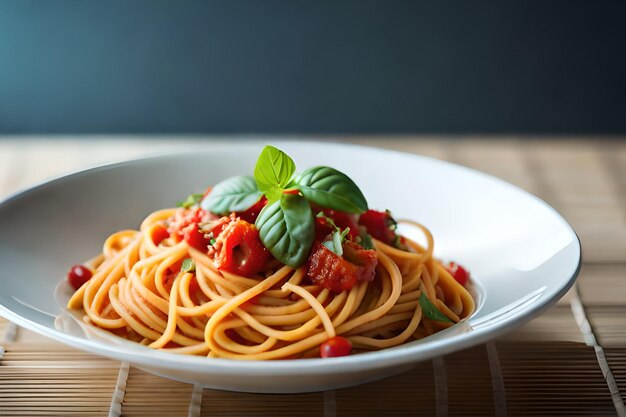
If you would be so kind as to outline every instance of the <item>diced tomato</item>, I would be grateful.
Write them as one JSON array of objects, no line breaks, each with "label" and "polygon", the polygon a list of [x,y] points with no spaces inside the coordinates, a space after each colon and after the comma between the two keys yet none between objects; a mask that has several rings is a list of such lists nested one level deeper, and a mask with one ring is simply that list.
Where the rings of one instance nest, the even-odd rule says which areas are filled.
[{"label": "diced tomato", "polygon": [[200,231],[197,223],[193,223],[187,227],[184,233],[184,239],[188,245],[202,252],[207,252],[208,248],[210,244],[210,238],[205,237],[205,233]]},{"label": "diced tomato", "polygon": [[200,291],[200,288],[196,277],[195,276],[191,278],[189,284],[189,295],[192,296],[197,292]]},{"label": "diced tomato", "polygon": [[392,228],[394,222],[388,211],[383,212],[372,210],[368,210],[360,216],[358,223],[366,227],[368,233],[373,237],[383,242],[383,243],[391,245],[394,241],[396,236],[395,232]]},{"label": "diced tomato", "polygon": [[355,243],[347,240],[343,245],[344,257],[340,256],[321,243],[316,244],[307,263],[307,275],[314,284],[319,285],[336,293],[349,290],[360,280],[364,280],[369,281],[373,280],[377,263],[376,251],[364,249]]},{"label": "diced tomato", "polygon": [[[349,227],[349,231],[347,237],[351,240],[355,240],[359,235],[358,224],[354,215],[339,211],[327,209],[323,210],[324,215],[332,220],[339,229],[344,230]],[[329,224],[325,218],[321,217],[316,217],[315,222],[316,240],[320,241],[322,240],[334,231],[334,228]]]},{"label": "diced tomato", "polygon": [[93,275],[92,271],[88,268],[82,265],[73,265],[68,274],[68,281],[71,286],[76,290],[77,290],[89,280]]},{"label": "diced tomato", "polygon": [[245,211],[241,212],[237,212],[236,215],[246,222],[253,224],[258,216],[260,212],[265,206],[267,203],[267,199],[264,195],[258,202]]},{"label": "diced tomato", "polygon": [[181,270],[183,259],[181,259],[179,260],[168,267],[169,274],[173,275],[177,275]]},{"label": "diced tomato", "polygon": [[155,226],[152,230],[152,235],[151,237],[154,244],[158,246],[161,242],[170,236],[170,234],[167,229],[167,228],[161,225],[157,225],[159,226]]},{"label": "diced tomato", "polygon": [[325,342],[320,345],[320,355],[322,358],[337,357],[346,356],[350,354],[352,350],[352,344],[349,339],[341,336],[336,336],[329,339]]},{"label": "diced tomato", "polygon": [[265,264],[272,256],[262,243],[260,239],[258,230],[251,224],[243,220],[237,220],[229,223],[218,237],[214,246],[216,251],[216,261],[218,269],[244,276],[251,276],[261,271]]},{"label": "diced tomato", "polygon": [[452,276],[460,285],[465,286],[469,279],[470,275],[468,271],[463,267],[454,262],[449,262],[449,264],[445,267]]},{"label": "diced tomato", "polygon": [[[190,229],[197,229],[198,224],[218,219],[218,217],[209,212],[199,208],[192,208],[188,209],[178,209],[168,220],[169,225],[167,230],[174,239],[179,243],[185,236],[186,231]],[[193,224],[197,225],[194,227],[188,227]]]}]

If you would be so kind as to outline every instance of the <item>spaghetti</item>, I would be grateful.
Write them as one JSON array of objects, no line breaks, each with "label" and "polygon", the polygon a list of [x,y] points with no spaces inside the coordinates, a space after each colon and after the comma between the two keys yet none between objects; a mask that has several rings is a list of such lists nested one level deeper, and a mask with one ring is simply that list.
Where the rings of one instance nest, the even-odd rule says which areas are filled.
[{"label": "spaghetti", "polygon": [[[258,270],[241,274],[241,268],[226,267],[215,260],[220,259],[219,248],[228,248],[228,232],[245,216],[241,212],[222,217],[214,216],[196,206],[159,210],[149,215],[137,230],[125,230],[113,234],[105,241],[102,253],[85,264],[94,275],[76,291],[68,303],[68,308],[84,310],[84,321],[122,337],[151,347],[172,352],[234,359],[261,360],[320,357],[320,346],[339,337],[348,340],[355,352],[383,349],[425,337],[450,326],[471,315],[475,307],[472,297],[445,265],[433,257],[434,240],[428,228],[413,222],[406,222],[422,230],[427,243],[423,246],[401,235],[382,241],[379,233],[372,233],[372,249],[366,249],[347,241],[339,242],[339,254],[330,250],[341,238],[341,216],[332,211],[318,223],[332,224],[338,231],[323,243],[318,237],[307,252],[308,261],[297,266],[287,265],[268,253]],[[340,287],[310,275],[317,270],[311,260],[316,252],[323,253],[322,262],[332,256],[344,263],[342,273],[352,273],[345,266],[355,266],[344,259],[355,248],[373,258],[372,275],[347,284],[342,274]],[[204,220],[187,227],[197,233],[196,224],[208,243],[208,248],[176,233],[177,219],[199,214],[205,215]],[[242,266],[252,256],[248,245],[231,248]],[[223,229],[220,233],[206,233],[206,223]],[[345,227],[342,239],[351,239]],[[341,275],[332,270],[328,279]],[[251,226],[246,232],[260,233]]]}]

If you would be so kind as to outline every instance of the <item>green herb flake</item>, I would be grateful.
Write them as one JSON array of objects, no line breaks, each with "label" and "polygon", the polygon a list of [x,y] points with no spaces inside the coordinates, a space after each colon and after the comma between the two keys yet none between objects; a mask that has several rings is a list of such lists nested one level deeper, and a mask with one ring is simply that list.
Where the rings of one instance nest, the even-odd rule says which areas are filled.
[{"label": "green herb flake", "polygon": [[359,226],[359,235],[357,243],[366,249],[374,249],[374,245],[371,236],[367,231],[367,229],[363,226]]},{"label": "green herb flake", "polygon": [[186,199],[186,200],[175,203],[177,207],[188,208],[195,205],[199,204],[203,197],[203,194],[190,194]]},{"label": "green herb flake", "polygon": [[181,272],[194,272],[195,270],[195,263],[192,258],[187,258],[183,260],[181,267]]},{"label": "green herb flake", "polygon": [[423,313],[426,318],[436,321],[447,323],[452,323],[452,321],[439,310],[428,298],[424,292],[422,292],[419,299],[419,303]]}]

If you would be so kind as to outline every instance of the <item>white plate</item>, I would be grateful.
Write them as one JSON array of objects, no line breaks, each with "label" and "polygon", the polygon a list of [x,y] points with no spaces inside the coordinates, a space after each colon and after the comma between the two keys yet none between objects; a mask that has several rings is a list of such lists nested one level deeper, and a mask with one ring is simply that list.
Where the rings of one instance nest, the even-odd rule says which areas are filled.
[{"label": "white plate", "polygon": [[[72,320],[64,316],[54,297],[55,288],[64,278],[69,267],[99,253],[105,238],[114,231],[126,228],[136,228],[145,216],[156,209],[171,206],[189,194],[232,175],[251,174],[257,157],[264,144],[255,141],[227,145],[195,146],[187,151],[96,168],[67,176],[39,185],[9,198],[0,205],[0,314],[22,326],[81,349],[130,363],[150,372],[175,379],[226,390],[261,392],[305,392],[349,386],[381,378],[408,369],[415,363],[471,346],[495,337],[522,324],[543,311],[561,297],[573,283],[579,270],[581,251],[576,234],[560,215],[544,202],[514,186],[479,172],[437,160],[378,149],[326,143],[282,142],[276,144],[293,157],[299,170],[321,164],[335,167],[347,173],[360,185],[371,207],[392,210],[397,218],[412,218],[428,226],[435,236],[435,254],[444,259],[456,260],[470,269],[479,293],[479,309],[465,322],[428,338],[386,350],[340,358],[278,361],[240,361],[178,355],[157,351],[129,342],[117,342],[99,332],[85,331]],[[66,286],[60,284],[56,295],[62,304],[69,294]]]}]

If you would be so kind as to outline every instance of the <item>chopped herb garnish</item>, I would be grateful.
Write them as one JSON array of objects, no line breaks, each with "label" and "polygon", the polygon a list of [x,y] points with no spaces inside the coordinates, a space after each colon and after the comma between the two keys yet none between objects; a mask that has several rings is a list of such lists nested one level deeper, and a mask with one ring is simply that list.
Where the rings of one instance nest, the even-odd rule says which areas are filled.
[{"label": "chopped herb garnish", "polygon": [[322,244],[335,253],[339,256],[343,256],[343,244],[345,241],[345,239],[351,228],[347,228],[340,232],[339,230],[335,230],[332,234],[332,240],[324,241]]},{"label": "chopped herb garnish", "polygon": [[199,204],[203,197],[203,194],[192,194],[187,197],[185,201],[181,201],[176,204],[177,207],[188,208],[193,206]]},{"label": "chopped herb garnish", "polygon": [[183,260],[181,267],[181,272],[194,272],[195,270],[195,263],[192,258],[187,258]]},{"label": "chopped herb garnish", "polygon": [[390,210],[387,209],[386,211],[388,224],[389,229],[395,232],[397,230],[398,224],[396,220],[392,217]]},{"label": "chopped herb garnish", "polygon": [[363,226],[359,226],[359,235],[357,243],[366,249],[374,249],[374,247],[371,236],[367,231],[367,229]]},{"label": "chopped herb garnish", "polygon": [[425,317],[432,320],[447,323],[452,323],[452,321],[439,310],[428,298],[423,291],[420,296],[419,301],[420,306]]}]

